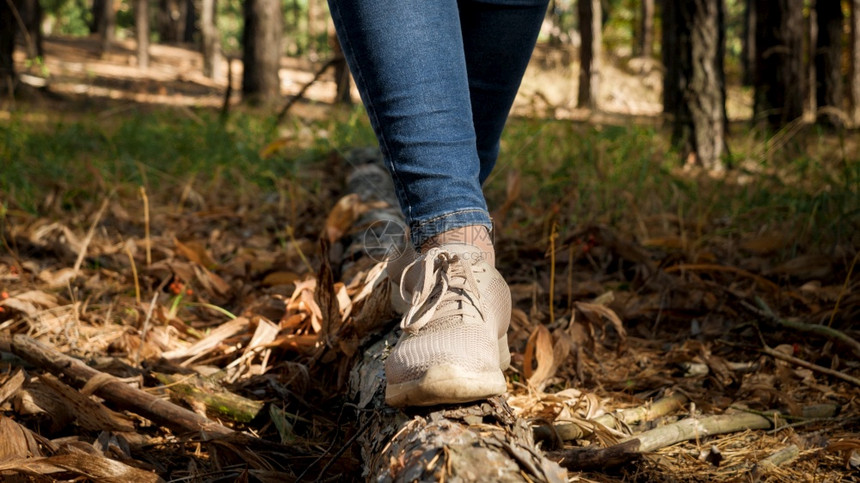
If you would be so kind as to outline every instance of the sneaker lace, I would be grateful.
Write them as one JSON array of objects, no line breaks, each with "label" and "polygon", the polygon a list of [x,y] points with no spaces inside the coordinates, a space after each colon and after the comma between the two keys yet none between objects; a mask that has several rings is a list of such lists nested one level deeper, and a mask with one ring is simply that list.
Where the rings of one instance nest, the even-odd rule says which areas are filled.
[{"label": "sneaker lace", "polygon": [[437,248],[431,248],[425,255],[407,266],[401,276],[400,293],[404,300],[410,300],[405,283],[408,273],[414,270],[420,270],[424,276],[419,289],[411,293],[411,307],[399,325],[406,331],[415,334],[436,316],[436,320],[453,316],[462,317],[475,315],[470,306],[477,310],[477,315],[483,318],[480,301],[480,294],[472,270],[471,264],[460,257]]}]

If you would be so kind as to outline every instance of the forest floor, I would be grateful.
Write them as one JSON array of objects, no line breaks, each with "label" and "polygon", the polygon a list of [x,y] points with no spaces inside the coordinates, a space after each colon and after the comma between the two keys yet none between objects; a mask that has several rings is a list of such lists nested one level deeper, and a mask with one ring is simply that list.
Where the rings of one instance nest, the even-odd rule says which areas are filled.
[{"label": "forest floor", "polygon": [[[0,474],[39,481],[52,479],[210,481],[360,480],[362,462],[351,439],[358,430],[345,390],[351,365],[363,341],[337,338],[331,326],[357,324],[376,274],[369,265],[350,264],[345,248],[366,231],[354,221],[368,206],[344,193],[347,149],[373,143],[362,110],[330,107],[334,84],[323,77],[278,127],[271,120],[278,107],[252,110],[232,103],[229,120],[218,120],[226,83],[199,76],[199,55],[181,47],[153,46],[151,69],[137,69],[130,44],[120,44],[102,57],[91,39],[48,39],[44,66],[19,65],[30,85],[47,76],[50,93],[29,89],[0,109],[0,407]],[[517,414],[544,429],[572,424],[584,430],[572,441],[546,440],[546,449],[605,447],[631,435],[692,418],[757,414],[770,420],[769,427],[693,437],[600,471],[570,471],[572,481],[857,481],[860,464],[860,248],[860,152],[856,135],[823,132],[799,122],[768,138],[753,129],[735,127],[730,141],[736,169],[723,177],[681,167],[658,118],[659,78],[655,69],[611,68],[597,115],[572,108],[573,71],[551,53],[538,53],[503,141],[503,156],[485,191],[494,213],[499,266],[510,284],[515,308],[509,336],[513,357],[507,401]],[[608,430],[589,421],[671,395],[684,395],[678,407],[650,421]],[[108,376],[78,378],[58,354],[37,359],[36,350],[73,356],[139,390],[121,402]],[[314,76],[311,64],[285,59],[284,91],[293,94]],[[152,420],[152,395],[207,419]],[[242,431],[246,435],[210,440],[189,429],[201,421],[217,422],[210,432]],[[739,120],[750,113],[742,89],[730,89],[730,109]],[[319,282],[331,268],[335,284]],[[789,455],[785,461],[766,460],[774,454]]]}]

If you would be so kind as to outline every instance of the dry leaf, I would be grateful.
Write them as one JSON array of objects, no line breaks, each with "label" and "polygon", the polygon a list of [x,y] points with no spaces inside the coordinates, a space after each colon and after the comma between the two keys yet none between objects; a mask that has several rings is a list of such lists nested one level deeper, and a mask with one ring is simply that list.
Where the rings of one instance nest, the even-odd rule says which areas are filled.
[{"label": "dry leaf", "polygon": [[351,227],[362,209],[362,202],[358,195],[353,193],[343,197],[337,202],[328,215],[325,224],[325,234],[329,242],[334,242],[344,235]]},{"label": "dry leaf", "polygon": [[206,249],[204,244],[198,241],[190,241],[183,243],[174,237],[174,244],[178,253],[188,259],[188,260],[198,264],[207,269],[212,269],[218,265],[216,263],[212,258]]},{"label": "dry leaf", "polygon": [[28,458],[41,456],[40,451],[35,439],[29,430],[7,417],[0,415],[0,461],[16,458]]},{"label": "dry leaf", "polygon": [[549,330],[542,324],[536,327],[530,336],[527,343],[524,355],[523,372],[530,384],[536,387],[553,375],[550,372],[553,365],[554,355],[552,340]]},{"label": "dry leaf", "polygon": [[739,244],[740,248],[760,256],[764,256],[772,254],[783,248],[786,244],[786,238],[780,235],[770,234],[743,239]]},{"label": "dry leaf", "polygon": [[297,273],[290,271],[276,271],[268,274],[262,281],[262,285],[270,287],[280,285],[288,285],[294,283],[301,278]]}]

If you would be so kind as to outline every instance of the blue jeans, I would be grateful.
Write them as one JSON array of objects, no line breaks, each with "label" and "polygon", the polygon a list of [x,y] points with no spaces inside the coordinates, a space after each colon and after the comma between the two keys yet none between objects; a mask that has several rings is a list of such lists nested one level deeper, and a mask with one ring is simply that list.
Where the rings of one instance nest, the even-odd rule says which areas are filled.
[{"label": "blue jeans", "polygon": [[500,136],[530,57],[546,10],[547,0],[329,0],[330,9],[342,48],[360,93],[395,185],[397,195],[416,247],[441,232],[472,225],[492,226],[481,186],[490,173],[498,157]]}]

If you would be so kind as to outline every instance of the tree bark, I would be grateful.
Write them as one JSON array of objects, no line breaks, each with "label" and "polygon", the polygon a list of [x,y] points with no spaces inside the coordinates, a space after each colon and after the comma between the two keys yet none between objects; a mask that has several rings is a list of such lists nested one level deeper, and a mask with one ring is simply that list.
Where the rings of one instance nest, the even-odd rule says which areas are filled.
[{"label": "tree bark", "polygon": [[844,15],[841,6],[841,2],[833,0],[817,0],[815,4],[817,25],[817,40],[814,59],[816,75],[815,94],[818,111],[817,122],[833,127],[844,127],[843,87],[841,63],[842,59],[842,40]]},{"label": "tree bark", "polygon": [[25,36],[26,54],[28,59],[35,59],[38,57],[44,57],[43,40],[42,38],[41,25],[43,17],[43,11],[39,0],[18,0],[17,3],[22,22],[26,30],[23,32]]},{"label": "tree bark", "polygon": [[747,86],[752,86],[755,78],[756,60],[755,56],[756,52],[756,12],[755,8],[756,4],[755,0],[746,0],[745,7],[743,36],[742,41],[741,66],[742,68],[742,85]]},{"label": "tree bark", "polygon": [[578,102],[579,107],[591,109],[597,108],[597,91],[599,86],[602,37],[601,6],[600,0],[579,0],[578,5],[581,39],[580,59],[581,65],[579,79]]},{"label": "tree bark", "polygon": [[806,73],[804,69],[804,33],[803,0],[754,0],[756,12],[756,61],[754,106],[755,118],[767,121],[772,128],[776,129],[802,116],[804,107],[804,94],[806,90]]},{"label": "tree bark", "polygon": [[[98,20],[96,26],[100,41],[100,46],[102,54],[108,51],[115,38],[116,18],[115,0],[95,0],[93,6],[94,12],[93,17]],[[98,7],[98,14],[95,13]]]},{"label": "tree bark", "polygon": [[135,0],[134,10],[135,16],[135,29],[137,45],[137,51],[138,67],[146,70],[149,66],[149,9],[148,0]]},{"label": "tree bark", "polygon": [[335,104],[352,105],[351,90],[351,86],[352,82],[350,72],[339,41],[336,35],[332,34],[332,43],[334,55],[337,59],[334,64],[335,70],[336,87]]},{"label": "tree bark", "polygon": [[637,45],[637,55],[641,57],[652,57],[654,46],[654,28],[655,0],[641,0],[640,9],[640,20],[639,37]]},{"label": "tree bark", "polygon": [[160,0],[160,5],[158,19],[158,24],[160,41],[168,43],[193,42],[195,20],[195,16],[193,0]]},{"label": "tree bark", "polygon": [[852,0],[851,6],[850,23],[850,54],[851,58],[849,63],[850,69],[848,80],[850,104],[850,116],[855,127],[860,127],[860,0]]},{"label": "tree bark", "polygon": [[281,47],[283,24],[279,0],[245,0],[244,7],[243,55],[244,64],[242,90],[244,100],[253,103],[271,103],[277,101],[280,94],[280,80],[279,75]]},{"label": "tree bark", "polygon": [[[363,478],[375,481],[541,481],[560,482],[566,480],[564,470],[557,464],[547,459],[535,445],[531,429],[525,421],[514,416],[502,397],[467,405],[429,408],[412,408],[407,411],[393,410],[384,403],[384,355],[397,340],[396,321],[371,310],[373,317],[358,317],[356,326],[363,327],[365,318],[375,325],[373,330],[385,332],[364,348],[349,376],[349,396],[357,409],[360,432],[358,438],[364,467]],[[354,168],[347,182],[349,192],[358,195],[362,202],[377,204],[380,208],[370,210],[355,222],[354,226],[367,226],[375,235],[371,237],[357,237],[344,251],[348,254],[367,254],[363,257],[350,256],[342,271],[346,273],[355,271],[356,266],[384,258],[387,254],[398,253],[407,241],[392,182],[382,163],[382,157],[377,149],[353,150],[347,157],[348,165]],[[387,301],[389,284],[386,278],[373,288],[374,295]]]},{"label": "tree bark", "polygon": [[4,0],[0,1],[0,93],[13,91],[16,80],[15,70],[13,57],[15,45],[15,38],[18,27],[18,23],[14,16],[13,5]]},{"label": "tree bark", "polygon": [[204,75],[210,78],[216,78],[221,76],[221,54],[220,37],[216,21],[217,19],[217,0],[202,0],[201,17],[202,42],[201,43],[203,59],[203,71]]},{"label": "tree bark", "polygon": [[673,143],[681,149],[683,158],[712,171],[721,171],[725,169],[723,160],[726,150],[725,130],[726,126],[724,77],[723,72],[723,0],[670,0],[664,13],[664,29],[673,32],[672,51],[675,60],[667,60],[667,80],[664,95],[670,97],[672,110],[664,109],[673,119]]}]

